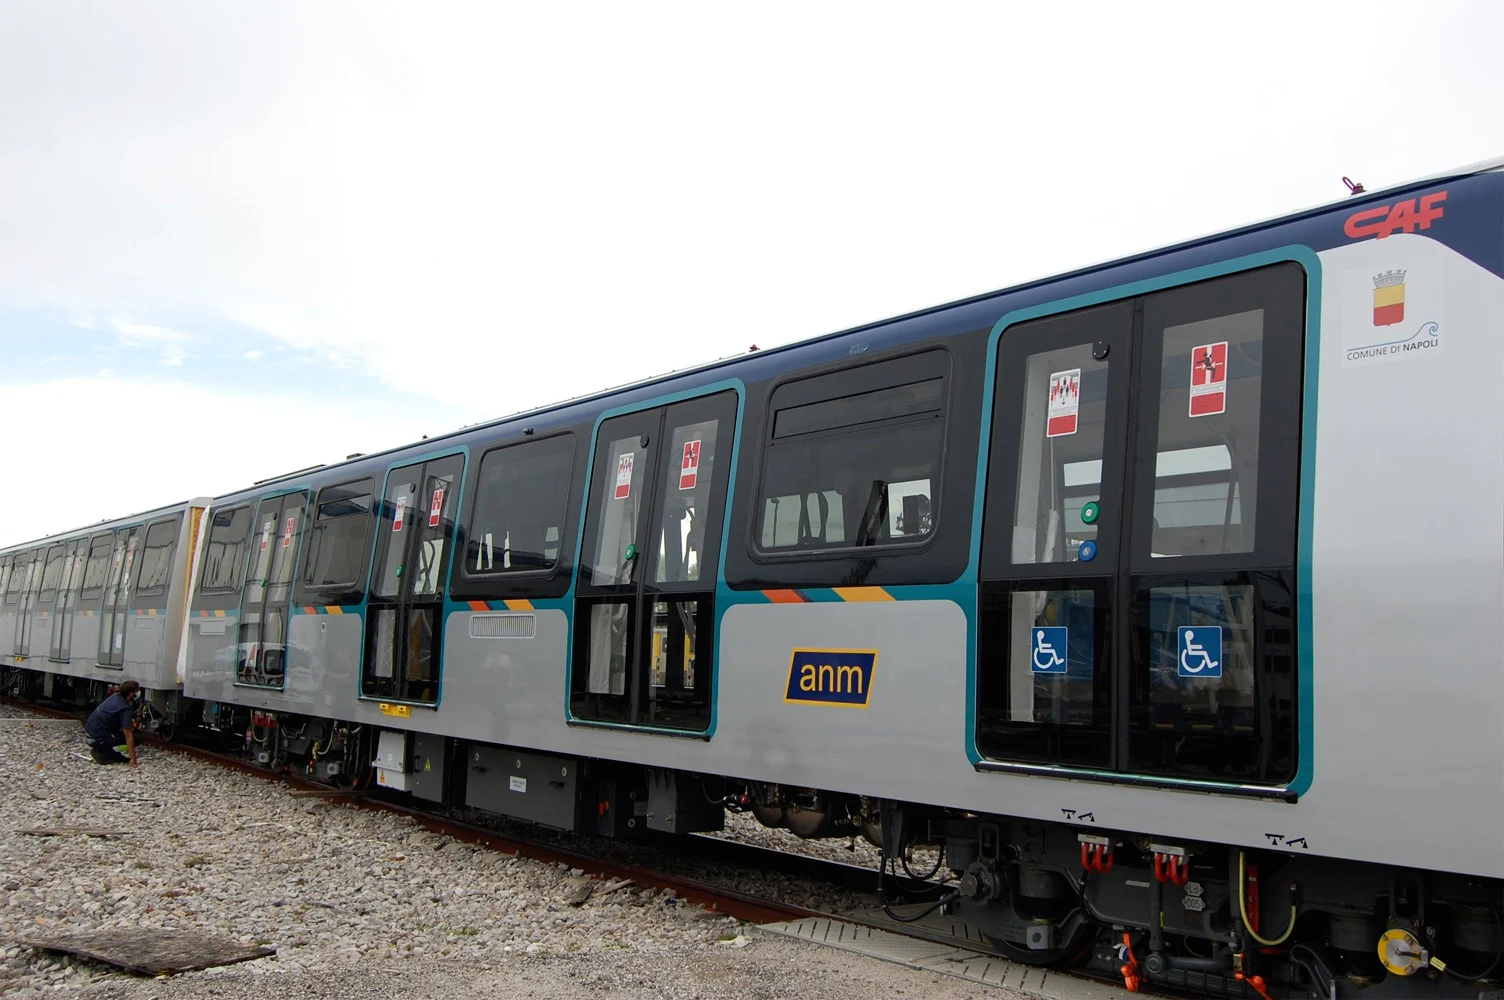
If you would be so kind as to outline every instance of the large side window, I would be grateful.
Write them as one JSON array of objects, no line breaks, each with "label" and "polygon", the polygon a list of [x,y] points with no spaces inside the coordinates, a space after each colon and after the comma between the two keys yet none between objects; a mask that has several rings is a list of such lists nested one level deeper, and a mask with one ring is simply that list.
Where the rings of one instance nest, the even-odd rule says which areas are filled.
[{"label": "large side window", "polygon": [[237,592],[245,565],[252,519],[250,507],[240,506],[231,509],[214,511],[209,538],[206,544],[205,561],[201,575],[200,592],[206,594],[224,594]]},{"label": "large side window", "polygon": [[133,601],[135,607],[155,607],[157,599],[165,595],[170,579],[174,558],[178,521],[158,521],[149,527],[145,536],[144,546],[139,558],[140,573]]},{"label": "large side window", "polygon": [[754,535],[755,546],[764,556],[838,549],[914,545],[930,540],[937,528],[941,460],[944,452],[949,363],[946,354],[935,351],[785,384],[774,391]]},{"label": "large side window", "polygon": [[367,478],[359,481],[325,487],[319,492],[314,520],[309,538],[299,602],[311,604],[355,604],[362,599],[369,558],[373,519],[373,479]]},{"label": "large side window", "polygon": [[463,577],[473,579],[506,574],[551,572],[558,563],[563,543],[576,441],[569,433],[560,436],[497,448],[486,453],[481,462],[464,560]]}]

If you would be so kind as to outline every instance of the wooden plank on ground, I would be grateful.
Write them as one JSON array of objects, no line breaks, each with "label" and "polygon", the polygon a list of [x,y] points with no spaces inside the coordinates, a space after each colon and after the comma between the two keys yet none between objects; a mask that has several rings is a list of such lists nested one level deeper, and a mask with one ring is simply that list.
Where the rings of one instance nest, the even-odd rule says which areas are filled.
[{"label": "wooden plank on ground", "polygon": [[67,934],[33,936],[20,940],[21,944],[37,949],[67,953],[145,975],[168,975],[258,959],[275,954],[274,948],[243,945],[228,938],[197,931],[132,928]]}]

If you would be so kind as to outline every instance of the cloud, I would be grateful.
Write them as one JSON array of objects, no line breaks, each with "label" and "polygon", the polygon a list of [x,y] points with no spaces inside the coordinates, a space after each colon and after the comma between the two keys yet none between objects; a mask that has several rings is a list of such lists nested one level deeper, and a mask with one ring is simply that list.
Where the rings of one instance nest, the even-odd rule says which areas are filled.
[{"label": "cloud", "polygon": [[[392,4],[263,6],[249,19],[220,6],[143,3],[71,16],[54,5],[7,5],[0,13],[0,89],[23,99],[0,102],[1,155],[8,193],[0,207],[0,299],[38,301],[131,318],[115,334],[140,340],[185,330],[166,317],[209,314],[405,391],[447,396],[456,370],[492,372],[485,391],[495,410],[538,404],[762,345],[772,346],[1341,196],[1343,173],[1376,185],[1483,157],[1504,146],[1504,83],[1485,56],[1504,7],[1438,8],[1419,23],[1402,5],[1300,10],[1301,32],[1290,34],[1290,17],[1248,17],[1244,11],[1101,8],[1085,19],[1003,5],[913,21],[804,11],[798,33],[778,18],[750,22],[737,13],[608,11],[585,24],[563,7],[480,6],[441,20]],[[1332,58],[1335,52],[1388,51],[1394,21],[1407,23],[1408,73],[1379,60]],[[1392,142],[1393,121],[1425,121],[1425,143]],[[1363,95],[1334,104],[1311,95]]]},{"label": "cloud", "polygon": [[261,358],[265,352],[259,349],[255,349],[244,352],[241,356],[243,360],[255,360]]}]

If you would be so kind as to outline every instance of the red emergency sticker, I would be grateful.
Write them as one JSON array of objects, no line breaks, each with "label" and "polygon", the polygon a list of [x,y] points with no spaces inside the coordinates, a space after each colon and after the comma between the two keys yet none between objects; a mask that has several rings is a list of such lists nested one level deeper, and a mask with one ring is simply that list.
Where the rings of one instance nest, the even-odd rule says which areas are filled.
[{"label": "red emergency sticker", "polygon": [[694,489],[697,483],[698,471],[702,441],[697,439],[685,443],[682,454],[679,487],[681,491]]},{"label": "red emergency sticker", "polygon": [[1189,399],[1189,416],[1193,418],[1221,414],[1226,411],[1228,341],[1194,347],[1191,353],[1191,365]]},{"label": "red emergency sticker", "polygon": [[443,503],[443,497],[445,491],[443,487],[435,489],[432,496],[428,525],[430,527],[437,527],[440,521]]},{"label": "red emergency sticker", "polygon": [[286,519],[282,542],[282,546],[286,547],[290,546],[294,532],[296,520],[294,516],[289,516]]},{"label": "red emergency sticker", "polygon": [[407,500],[407,496],[399,496],[395,502],[395,511],[392,531],[396,533],[402,530]]}]

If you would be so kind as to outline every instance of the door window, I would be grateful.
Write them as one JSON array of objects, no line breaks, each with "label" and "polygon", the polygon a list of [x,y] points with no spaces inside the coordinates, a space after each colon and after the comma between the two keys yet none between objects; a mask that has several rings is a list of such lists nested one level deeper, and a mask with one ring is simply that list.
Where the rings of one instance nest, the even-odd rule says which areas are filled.
[{"label": "door window", "polygon": [[368,606],[365,663],[362,675],[362,696],[433,705],[439,701],[443,601],[448,575],[464,456],[456,455],[393,469],[388,477],[378,535],[374,581]]},{"label": "door window", "polygon": [[697,732],[707,730],[711,716],[714,643],[713,611],[736,395],[725,393],[608,420],[600,427],[585,530],[592,556],[577,586],[575,660],[572,676],[571,714],[574,719]]},{"label": "door window", "polygon": [[262,500],[257,508],[256,525],[242,595],[237,648],[237,684],[279,688],[284,684],[288,657],[288,636],[294,569],[297,563],[308,493],[300,492]]},{"label": "door window", "polygon": [[[250,507],[243,506],[227,510],[217,510],[213,514],[200,585],[200,594],[215,594],[232,593],[240,588],[242,575],[247,565],[247,548],[251,540],[253,513]],[[271,527],[263,523],[262,527],[269,540]]]},{"label": "door window", "polygon": [[1117,303],[1005,330],[998,354],[999,390],[993,438],[1013,445],[993,450],[984,545],[983,625],[979,641],[977,745],[984,755],[1022,762],[1104,768],[1112,762],[1112,705],[1117,657],[1112,635],[1115,563],[1122,520],[1120,480],[1126,431],[1124,380],[1128,371],[1132,306]]},{"label": "door window", "polygon": [[983,543],[976,746],[990,760],[1259,784],[1288,782],[1295,769],[1294,571],[1305,288],[1303,270],[1287,263],[1014,326],[1003,332],[998,348],[993,440]]},{"label": "door window", "polygon": [[101,607],[100,639],[98,665],[103,666],[122,667],[124,662],[124,649],[127,631],[131,587],[140,538],[140,528],[134,527],[117,531]]}]

